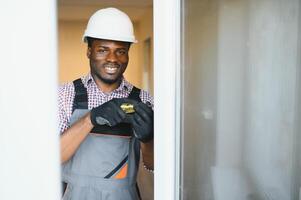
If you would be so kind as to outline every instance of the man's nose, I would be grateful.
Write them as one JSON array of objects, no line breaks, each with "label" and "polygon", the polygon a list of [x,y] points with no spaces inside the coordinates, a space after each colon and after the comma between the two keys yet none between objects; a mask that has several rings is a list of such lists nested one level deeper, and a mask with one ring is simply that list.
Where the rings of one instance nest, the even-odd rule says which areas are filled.
[{"label": "man's nose", "polygon": [[116,62],[117,60],[117,58],[114,52],[110,52],[107,56],[106,60],[109,62]]}]

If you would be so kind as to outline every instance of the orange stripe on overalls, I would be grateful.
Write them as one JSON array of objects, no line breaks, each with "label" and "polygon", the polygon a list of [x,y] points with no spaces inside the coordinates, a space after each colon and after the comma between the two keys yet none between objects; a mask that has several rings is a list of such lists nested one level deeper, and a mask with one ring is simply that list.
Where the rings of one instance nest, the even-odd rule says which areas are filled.
[{"label": "orange stripe on overalls", "polygon": [[117,179],[121,179],[126,178],[128,169],[128,164],[126,163],[115,176],[114,178]]}]

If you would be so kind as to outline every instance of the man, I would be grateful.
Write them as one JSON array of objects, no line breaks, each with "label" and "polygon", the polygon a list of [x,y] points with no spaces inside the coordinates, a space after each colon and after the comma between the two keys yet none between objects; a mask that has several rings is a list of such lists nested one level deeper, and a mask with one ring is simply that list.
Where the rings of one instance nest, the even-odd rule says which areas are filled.
[{"label": "man", "polygon": [[83,39],[88,44],[87,53],[90,63],[90,73],[86,76],[61,86],[59,90],[59,113],[61,140],[62,179],[68,185],[62,199],[81,200],[96,200],[100,199],[113,200],[135,200],[139,198],[136,183],[136,179],[141,148],[143,162],[146,169],[153,170],[153,99],[147,92],[136,88],[124,79],[123,74],[128,64],[129,58],[128,54],[131,44],[136,42],[131,21],[126,14],[114,8],[108,8],[100,10],[93,14],[89,20]]}]

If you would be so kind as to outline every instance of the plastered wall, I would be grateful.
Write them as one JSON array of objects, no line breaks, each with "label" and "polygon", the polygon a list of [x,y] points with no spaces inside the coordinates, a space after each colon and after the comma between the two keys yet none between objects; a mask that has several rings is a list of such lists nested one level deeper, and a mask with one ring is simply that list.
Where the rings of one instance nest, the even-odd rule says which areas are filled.
[{"label": "plastered wall", "polygon": [[[147,89],[152,95],[153,93],[153,14],[152,9],[147,9],[141,19],[136,25],[138,32],[138,41],[139,39],[137,46],[137,55],[139,56],[138,60],[140,67],[141,71],[140,72],[142,77],[143,69],[146,67],[148,71],[148,79],[149,86],[148,88],[144,87],[143,82],[141,77],[142,84],[142,88]],[[149,38],[151,43],[150,48],[150,66],[144,66],[144,59],[145,45],[145,41]]]},{"label": "plastered wall", "polygon": [[82,21],[59,21],[59,82],[62,83],[74,80],[80,76],[87,73],[89,69],[88,60],[86,56],[86,46],[81,40],[82,35],[86,25],[86,22]]},{"label": "plastered wall", "polygon": [[295,200],[300,199],[300,130],[297,124],[300,120],[300,116],[296,109],[299,105],[297,96],[300,91],[300,41],[300,1],[296,0],[262,0],[258,1],[226,0],[213,1],[197,0],[193,0],[185,2],[185,13],[184,20],[185,28],[184,37],[183,95],[182,178],[182,193],[183,199],[225,200],[251,200],[256,199]]}]

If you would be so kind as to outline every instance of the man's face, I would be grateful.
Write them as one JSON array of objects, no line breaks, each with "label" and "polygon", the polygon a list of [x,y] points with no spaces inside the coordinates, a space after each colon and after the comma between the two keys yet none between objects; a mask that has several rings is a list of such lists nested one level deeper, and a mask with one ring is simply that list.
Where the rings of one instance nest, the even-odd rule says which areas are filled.
[{"label": "man's face", "polygon": [[90,61],[90,65],[91,73],[93,77],[106,84],[113,84],[119,82],[127,66],[129,58],[128,54],[130,43],[117,41],[107,40],[93,40],[91,47],[88,47],[87,55]]}]

